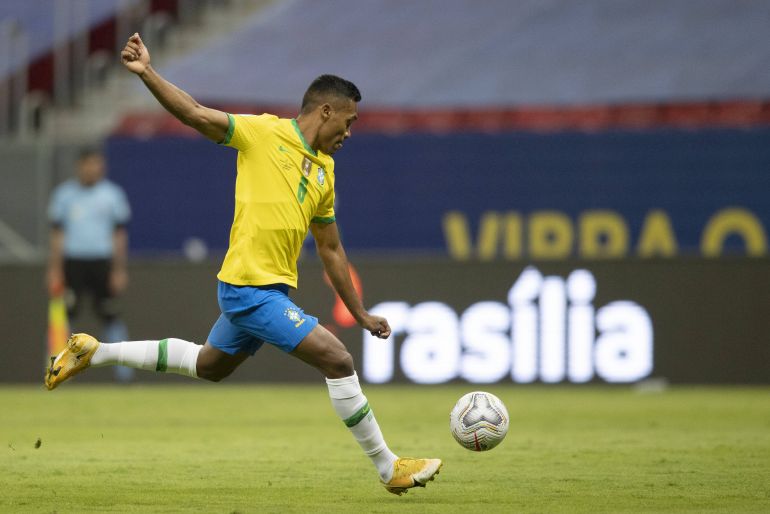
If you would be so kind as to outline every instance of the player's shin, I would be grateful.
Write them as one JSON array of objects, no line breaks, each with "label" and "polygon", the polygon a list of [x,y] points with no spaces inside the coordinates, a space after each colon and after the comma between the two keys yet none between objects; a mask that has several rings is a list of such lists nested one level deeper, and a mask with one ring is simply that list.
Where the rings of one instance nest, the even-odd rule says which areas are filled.
[{"label": "player's shin", "polygon": [[390,450],[385,442],[378,424],[360,387],[357,375],[355,373],[351,376],[339,379],[326,379],[330,397],[334,408],[338,415],[350,430],[361,447],[374,463],[383,481],[389,481],[393,472],[393,464],[397,458]]},{"label": "player's shin", "polygon": [[108,344],[101,343],[91,359],[91,366],[96,367],[114,365],[121,365],[139,369],[162,372],[168,372],[197,378],[196,366],[198,355],[203,346],[191,342],[175,338],[162,339],[164,340],[131,341]]}]

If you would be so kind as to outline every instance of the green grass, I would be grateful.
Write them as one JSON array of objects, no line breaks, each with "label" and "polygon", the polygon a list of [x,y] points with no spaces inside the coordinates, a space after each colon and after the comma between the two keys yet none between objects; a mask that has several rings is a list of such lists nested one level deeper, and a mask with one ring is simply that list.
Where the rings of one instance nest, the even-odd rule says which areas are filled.
[{"label": "green grass", "polygon": [[448,431],[448,413],[457,398],[473,386],[419,387],[364,387],[392,450],[404,456],[438,456],[446,462],[437,480],[400,498],[387,493],[378,483],[375,471],[331,408],[323,383],[312,386],[239,386],[194,384],[174,386],[95,387],[70,383],[51,393],[32,387],[0,387],[0,512],[219,512],[223,513],[354,512],[474,513],[479,512],[698,512],[770,512],[770,388],[674,388],[662,393],[641,394],[630,388],[489,387],[506,402],[513,421],[507,438],[498,448],[486,453],[469,452],[455,443]]}]

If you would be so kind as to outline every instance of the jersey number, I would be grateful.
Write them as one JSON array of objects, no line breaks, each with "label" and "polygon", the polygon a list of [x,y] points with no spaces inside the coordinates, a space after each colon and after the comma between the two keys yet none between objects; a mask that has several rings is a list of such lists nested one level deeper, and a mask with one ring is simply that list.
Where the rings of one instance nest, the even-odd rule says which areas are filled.
[{"label": "jersey number", "polygon": [[300,203],[304,203],[305,198],[307,193],[307,189],[308,179],[305,177],[301,177],[301,180],[299,184],[297,193],[297,197]]}]

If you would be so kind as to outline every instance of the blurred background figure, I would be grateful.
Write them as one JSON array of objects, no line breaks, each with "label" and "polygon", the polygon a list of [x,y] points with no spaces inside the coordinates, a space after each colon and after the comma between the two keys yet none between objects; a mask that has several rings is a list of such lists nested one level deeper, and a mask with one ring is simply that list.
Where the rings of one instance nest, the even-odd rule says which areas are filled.
[{"label": "blurred background figure", "polygon": [[[126,226],[130,218],[130,207],[124,192],[119,186],[106,178],[105,158],[99,149],[90,148],[82,151],[77,160],[76,176],[59,185],[53,192],[49,206],[49,217],[51,224],[47,283],[50,297],[65,295],[70,326],[73,332],[79,332],[84,299],[90,296],[94,312],[102,327],[101,341],[115,342],[127,339],[127,330],[119,315],[117,299],[124,291],[128,283],[127,262],[128,237]],[[116,380],[129,381],[134,377],[131,368],[117,367]]]}]

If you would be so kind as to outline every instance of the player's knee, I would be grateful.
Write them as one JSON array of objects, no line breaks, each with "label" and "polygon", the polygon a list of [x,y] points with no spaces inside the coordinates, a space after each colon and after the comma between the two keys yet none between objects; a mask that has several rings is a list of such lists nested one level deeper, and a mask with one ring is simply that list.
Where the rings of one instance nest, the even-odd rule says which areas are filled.
[{"label": "player's knee", "polygon": [[324,367],[324,373],[327,378],[344,378],[352,375],[354,371],[354,365],[352,356],[345,350],[342,350],[331,356]]}]

